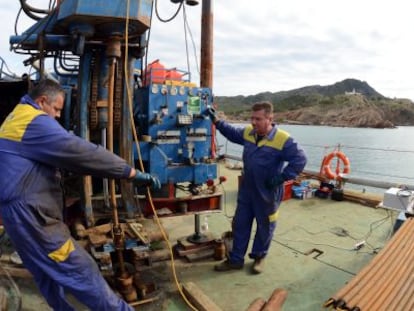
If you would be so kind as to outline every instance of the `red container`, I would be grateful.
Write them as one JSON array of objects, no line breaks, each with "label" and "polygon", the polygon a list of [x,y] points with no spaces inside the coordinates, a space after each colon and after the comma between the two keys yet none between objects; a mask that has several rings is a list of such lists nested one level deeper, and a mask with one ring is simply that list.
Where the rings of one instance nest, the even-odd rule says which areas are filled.
[{"label": "red container", "polygon": [[156,83],[163,84],[165,81],[166,77],[166,73],[165,66],[161,64],[159,60],[156,60],[149,64],[145,70],[144,85],[148,85],[150,83]]},{"label": "red container", "polygon": [[291,199],[292,195],[292,190],[293,180],[289,180],[284,182],[284,195],[282,199],[282,201],[284,201],[290,199]]},{"label": "red container", "polygon": [[182,79],[182,74],[177,71],[178,70],[173,69],[171,70],[167,70],[166,75],[166,80],[181,81]]}]

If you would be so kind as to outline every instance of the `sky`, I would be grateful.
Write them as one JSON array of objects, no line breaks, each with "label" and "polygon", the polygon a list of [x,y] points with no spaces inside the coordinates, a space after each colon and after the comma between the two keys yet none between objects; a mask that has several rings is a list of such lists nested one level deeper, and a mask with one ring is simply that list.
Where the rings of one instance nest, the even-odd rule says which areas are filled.
[{"label": "sky", "polygon": [[[213,7],[214,32],[213,53],[213,93],[220,96],[253,95],[262,92],[272,92],[285,91],[311,85],[329,85],[350,78],[365,81],[378,92],[390,98],[408,98],[414,101],[414,20],[409,0],[351,0],[343,1],[321,0],[291,0],[287,1],[273,0],[211,0]],[[185,37],[183,10],[170,23],[163,23],[153,14],[148,56],[148,61],[158,59],[168,68],[188,69],[188,61],[193,82],[199,84],[198,63],[200,59],[201,0],[198,6],[185,6],[185,12],[190,31]],[[9,51],[9,36],[14,34],[14,24],[20,5],[18,0],[2,0],[0,4],[0,18],[2,25],[0,40],[0,56],[5,59],[9,68],[18,74],[29,71],[21,63],[26,58]],[[158,0],[158,13],[164,19],[169,19],[180,6],[167,0]],[[22,17],[16,27],[20,34],[35,21]],[[49,0],[27,0],[30,5],[40,8],[47,8]]]}]

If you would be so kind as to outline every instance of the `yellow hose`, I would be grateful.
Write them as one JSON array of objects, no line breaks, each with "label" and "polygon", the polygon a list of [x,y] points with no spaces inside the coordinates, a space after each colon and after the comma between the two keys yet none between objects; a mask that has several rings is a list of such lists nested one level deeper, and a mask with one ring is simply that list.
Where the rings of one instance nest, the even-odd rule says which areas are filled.
[{"label": "yellow hose", "polygon": [[[158,226],[167,245],[169,250],[171,260],[171,264],[174,281],[179,292],[183,299],[186,303],[192,310],[197,311],[196,307],[194,307],[185,295],[179,282],[177,277],[174,259],[174,256],[172,247],[158,217],[152,198],[149,187],[147,187],[146,195],[149,202]],[[131,121],[131,126],[137,150],[140,168],[143,173],[144,169],[139,142],[135,126],[135,122],[133,116],[132,97],[129,83],[126,83],[126,88],[128,100],[129,113]],[[128,36],[129,18],[129,14],[130,0],[127,0],[126,24],[125,25],[125,56],[124,65],[125,81],[129,81],[128,71]]]}]

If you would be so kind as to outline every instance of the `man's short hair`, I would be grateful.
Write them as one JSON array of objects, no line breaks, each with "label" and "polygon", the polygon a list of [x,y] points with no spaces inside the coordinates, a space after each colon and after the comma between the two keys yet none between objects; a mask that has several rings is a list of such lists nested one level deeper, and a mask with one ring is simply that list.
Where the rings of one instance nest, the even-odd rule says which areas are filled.
[{"label": "man's short hair", "polygon": [[255,111],[264,110],[266,115],[272,114],[273,112],[273,104],[268,101],[264,101],[262,102],[258,102],[252,105],[252,111]]},{"label": "man's short hair", "polygon": [[34,100],[44,95],[52,99],[53,99],[57,98],[55,97],[60,94],[65,95],[65,91],[61,86],[60,84],[50,79],[42,79],[44,80],[40,80],[29,92],[28,95]]}]

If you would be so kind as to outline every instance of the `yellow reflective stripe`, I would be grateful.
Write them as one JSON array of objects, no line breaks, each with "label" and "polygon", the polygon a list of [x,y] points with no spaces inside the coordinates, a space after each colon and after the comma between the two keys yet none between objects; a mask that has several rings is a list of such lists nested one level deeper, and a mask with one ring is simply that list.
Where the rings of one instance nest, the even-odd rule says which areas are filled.
[{"label": "yellow reflective stripe", "polygon": [[275,222],[278,218],[279,214],[279,210],[276,211],[276,212],[270,215],[269,216],[269,222]]},{"label": "yellow reflective stripe", "polygon": [[62,262],[66,260],[72,251],[73,252],[75,249],[75,247],[71,239],[68,239],[60,248],[48,254],[48,257],[57,262]]},{"label": "yellow reflective stripe", "polygon": [[253,129],[253,126],[252,125],[248,125],[244,130],[243,134],[243,138],[247,141],[252,142],[250,143],[255,143],[255,139],[254,135],[252,135],[250,134]]},{"label": "yellow reflective stripe", "polygon": [[[290,136],[289,133],[283,130],[278,128],[272,140],[264,139],[263,139],[257,143],[258,147],[267,146],[278,150],[282,150],[284,145]],[[250,125],[244,129],[243,136],[244,140],[248,141],[252,143],[256,144],[256,140],[254,135],[251,134],[253,127]]]},{"label": "yellow reflective stripe", "polygon": [[283,130],[278,128],[276,133],[274,137],[271,141],[266,141],[266,145],[270,147],[274,148],[278,150],[282,150],[285,143],[288,139],[289,137],[289,133]]},{"label": "yellow reflective stripe", "polygon": [[31,123],[34,118],[41,114],[46,114],[43,111],[36,109],[30,105],[26,104],[18,104],[14,109],[7,117],[0,128],[0,138],[16,141],[21,141],[26,131],[27,126]]}]

